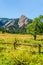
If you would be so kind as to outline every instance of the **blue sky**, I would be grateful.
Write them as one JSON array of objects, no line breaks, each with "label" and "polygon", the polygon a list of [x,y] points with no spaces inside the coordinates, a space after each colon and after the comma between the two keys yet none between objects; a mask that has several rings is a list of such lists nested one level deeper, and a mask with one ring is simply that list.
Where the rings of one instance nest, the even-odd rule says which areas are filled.
[{"label": "blue sky", "polygon": [[28,17],[28,18],[32,18],[31,19],[36,17],[40,15],[43,15],[43,0],[0,0],[0,17],[4,17],[7,18],[5,17],[10,18],[17,18],[21,16],[22,15],[24,15]]}]

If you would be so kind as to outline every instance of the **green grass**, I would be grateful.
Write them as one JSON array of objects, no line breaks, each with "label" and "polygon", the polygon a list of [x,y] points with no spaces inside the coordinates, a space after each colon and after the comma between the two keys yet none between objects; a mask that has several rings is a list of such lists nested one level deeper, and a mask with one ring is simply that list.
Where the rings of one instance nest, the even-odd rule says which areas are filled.
[{"label": "green grass", "polygon": [[[33,51],[38,52],[38,48],[36,47],[37,48],[25,46],[21,45],[23,46],[16,46],[16,51],[14,48],[13,42],[14,44],[15,38],[19,41],[17,42],[22,44],[24,43],[27,44],[25,43],[32,44],[30,43],[34,44],[32,43],[37,44],[39,44],[37,43],[43,44],[43,36],[40,35],[39,37],[38,35],[36,40],[33,39],[33,36],[29,35],[20,35],[14,34],[16,35],[10,34],[0,34],[0,65],[43,65],[43,54],[41,53],[42,54],[37,53],[33,53],[30,51]],[[9,42],[13,44],[4,44],[5,43],[9,43]],[[43,51],[43,48],[40,50]]]},{"label": "green grass", "polygon": [[[40,55],[37,53],[33,54],[30,52],[27,51],[29,50],[17,50],[19,49],[14,50],[14,47],[12,50],[12,45],[6,46],[9,48],[5,49],[4,49],[0,51],[0,65],[43,65],[43,54],[40,54]],[[2,46],[4,47],[3,44]],[[11,47],[10,48],[10,46],[11,46]]]}]

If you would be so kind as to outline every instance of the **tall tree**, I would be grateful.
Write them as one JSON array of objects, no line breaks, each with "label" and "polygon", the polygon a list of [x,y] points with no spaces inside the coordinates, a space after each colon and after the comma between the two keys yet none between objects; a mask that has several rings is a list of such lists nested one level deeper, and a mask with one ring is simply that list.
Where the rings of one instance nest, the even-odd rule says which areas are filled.
[{"label": "tall tree", "polygon": [[41,29],[40,31],[41,27],[41,23],[39,19],[37,18],[35,18],[32,23],[27,25],[27,33],[29,33],[33,35],[34,36],[34,40],[36,40],[37,34],[40,34]]}]

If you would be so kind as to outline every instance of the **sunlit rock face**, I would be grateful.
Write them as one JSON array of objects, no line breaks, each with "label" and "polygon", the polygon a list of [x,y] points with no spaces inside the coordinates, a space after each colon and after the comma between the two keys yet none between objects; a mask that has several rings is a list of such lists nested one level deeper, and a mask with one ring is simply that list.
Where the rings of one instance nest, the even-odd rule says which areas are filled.
[{"label": "sunlit rock face", "polygon": [[25,26],[28,22],[28,18],[26,16],[22,15],[19,19],[18,26],[21,27],[25,24]]},{"label": "sunlit rock face", "polygon": [[4,27],[8,27],[12,25],[14,25],[14,20],[9,20],[4,26]]}]

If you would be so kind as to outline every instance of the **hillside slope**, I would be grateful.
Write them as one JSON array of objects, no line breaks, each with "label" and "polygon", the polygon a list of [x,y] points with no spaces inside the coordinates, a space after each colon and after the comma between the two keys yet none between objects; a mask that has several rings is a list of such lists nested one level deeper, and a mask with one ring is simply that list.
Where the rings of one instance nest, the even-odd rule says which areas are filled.
[{"label": "hillside slope", "polygon": [[4,18],[0,18],[0,27],[7,31],[7,32],[14,33],[18,33],[25,32],[26,26],[28,24],[32,22],[32,20],[27,18],[27,17],[23,15],[19,18],[14,19]]}]

